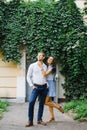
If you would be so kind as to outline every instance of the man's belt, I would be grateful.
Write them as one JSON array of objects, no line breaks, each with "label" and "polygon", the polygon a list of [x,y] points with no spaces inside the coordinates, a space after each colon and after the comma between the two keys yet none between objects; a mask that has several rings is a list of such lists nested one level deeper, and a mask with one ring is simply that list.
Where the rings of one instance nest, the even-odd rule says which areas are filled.
[{"label": "man's belt", "polygon": [[45,84],[34,84],[34,86],[41,87],[46,87],[47,86],[46,82]]}]

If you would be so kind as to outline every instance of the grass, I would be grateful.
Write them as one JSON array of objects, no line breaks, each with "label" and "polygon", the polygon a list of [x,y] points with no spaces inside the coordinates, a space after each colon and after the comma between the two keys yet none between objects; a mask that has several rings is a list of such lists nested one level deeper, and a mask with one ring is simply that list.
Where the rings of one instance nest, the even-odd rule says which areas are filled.
[{"label": "grass", "polygon": [[3,112],[7,110],[7,106],[10,104],[8,102],[4,102],[0,101],[0,120],[2,118],[3,114]]},{"label": "grass", "polygon": [[76,120],[80,120],[81,121],[86,120],[87,122],[87,99],[82,99],[84,100],[78,100],[69,102],[64,105],[64,111],[67,112],[71,111],[73,113],[75,121]]}]

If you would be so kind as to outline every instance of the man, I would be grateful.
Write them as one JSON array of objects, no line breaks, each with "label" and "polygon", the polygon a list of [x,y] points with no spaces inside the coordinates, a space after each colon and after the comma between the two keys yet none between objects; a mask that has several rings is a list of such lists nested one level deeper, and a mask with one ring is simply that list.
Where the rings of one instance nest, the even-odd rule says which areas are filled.
[{"label": "man", "polygon": [[27,76],[27,80],[30,86],[31,88],[32,86],[32,90],[29,102],[28,115],[28,124],[27,122],[26,127],[28,127],[33,126],[33,122],[34,110],[34,105],[37,98],[39,95],[39,105],[37,119],[37,124],[47,125],[45,124],[47,123],[43,122],[42,118],[43,114],[44,104],[47,93],[47,89],[46,78],[47,77],[43,76],[42,71],[42,69],[46,71],[47,70],[47,66],[43,63],[43,61],[45,57],[43,52],[39,52],[37,56],[38,61],[34,63],[31,64],[28,70]]}]

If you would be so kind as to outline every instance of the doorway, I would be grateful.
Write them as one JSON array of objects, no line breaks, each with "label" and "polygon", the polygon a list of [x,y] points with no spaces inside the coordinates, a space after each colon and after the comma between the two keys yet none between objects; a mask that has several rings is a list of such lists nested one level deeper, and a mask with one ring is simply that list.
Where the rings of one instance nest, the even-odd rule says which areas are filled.
[{"label": "doorway", "polygon": [[28,60],[26,60],[26,102],[29,102],[29,99],[31,91],[32,90],[27,81],[27,75],[28,69],[30,65],[32,62]]}]

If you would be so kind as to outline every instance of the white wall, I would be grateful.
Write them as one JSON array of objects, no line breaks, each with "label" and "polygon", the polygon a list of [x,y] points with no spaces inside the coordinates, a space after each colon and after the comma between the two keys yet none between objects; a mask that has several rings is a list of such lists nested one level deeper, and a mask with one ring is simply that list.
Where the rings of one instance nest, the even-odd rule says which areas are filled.
[{"label": "white wall", "polygon": [[21,64],[19,65],[18,66],[19,74],[18,72],[17,81],[17,97],[16,95],[17,102],[25,102],[26,94],[26,54],[24,51],[23,56],[21,60]]},{"label": "white wall", "polygon": [[84,6],[84,2],[87,0],[76,0],[75,2],[78,8],[83,9],[85,5]]}]

